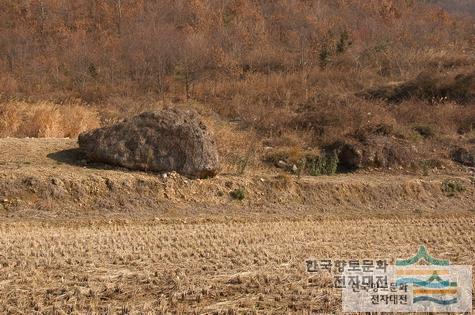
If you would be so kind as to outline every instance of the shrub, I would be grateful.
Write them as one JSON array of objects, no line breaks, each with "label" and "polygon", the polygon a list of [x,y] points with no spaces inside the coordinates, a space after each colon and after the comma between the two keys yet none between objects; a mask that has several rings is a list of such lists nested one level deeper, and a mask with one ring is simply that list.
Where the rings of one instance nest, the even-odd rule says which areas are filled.
[{"label": "shrub", "polygon": [[437,159],[427,159],[425,160],[421,160],[419,163],[419,165],[421,169],[424,176],[428,176],[429,175],[429,171],[435,168],[439,168],[443,166],[443,162]]},{"label": "shrub", "polygon": [[357,129],[354,134],[354,137],[360,141],[366,141],[369,137],[374,136],[387,136],[396,135],[394,130],[394,126],[390,124],[383,123],[380,123],[372,125],[367,125]]},{"label": "shrub", "polygon": [[255,154],[256,149],[254,143],[250,145],[245,155],[244,156],[239,158],[237,168],[238,166],[237,173],[239,175],[243,175],[251,160]]},{"label": "shrub", "polygon": [[326,46],[328,45],[323,45],[320,50],[319,55],[319,64],[321,69],[325,69],[330,61],[331,53],[330,49]]},{"label": "shrub", "polygon": [[290,165],[294,164],[298,165],[303,158],[305,158],[306,153],[312,154],[303,150],[298,147],[282,147],[277,149],[272,149],[267,152],[264,157],[264,161],[272,164],[277,165],[279,161],[284,161]]},{"label": "shrub", "polygon": [[241,200],[245,199],[246,193],[244,189],[245,188],[239,188],[230,192],[230,196],[234,199],[237,200]]},{"label": "shrub", "polygon": [[352,43],[349,38],[349,35],[347,31],[343,31],[340,35],[339,39],[336,45],[336,52],[337,54],[341,54],[345,52],[348,48],[348,47],[352,45]]},{"label": "shrub", "polygon": [[457,193],[464,192],[466,189],[463,184],[459,181],[455,180],[447,179],[442,182],[442,191],[446,193],[449,196],[453,196]]},{"label": "shrub", "polygon": [[430,138],[434,137],[436,133],[434,128],[432,126],[426,125],[418,125],[413,128],[414,130],[415,131],[424,138]]},{"label": "shrub", "polygon": [[306,163],[308,167],[310,176],[314,176],[329,175],[334,175],[337,171],[339,160],[336,151],[334,151],[330,154],[326,154],[316,159],[311,160]]}]

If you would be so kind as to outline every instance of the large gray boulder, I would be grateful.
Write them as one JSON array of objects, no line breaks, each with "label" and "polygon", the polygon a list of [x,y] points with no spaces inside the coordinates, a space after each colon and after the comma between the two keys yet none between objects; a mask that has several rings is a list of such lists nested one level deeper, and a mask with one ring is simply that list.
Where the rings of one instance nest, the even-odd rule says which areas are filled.
[{"label": "large gray boulder", "polygon": [[146,112],[108,127],[96,129],[80,134],[78,140],[80,148],[84,151],[88,159],[95,162],[99,162],[126,167],[130,169],[139,170],[163,172],[175,171],[186,176],[196,178],[203,178],[216,175],[219,168],[218,152],[212,136],[195,111],[175,108],[168,108],[160,111]]}]

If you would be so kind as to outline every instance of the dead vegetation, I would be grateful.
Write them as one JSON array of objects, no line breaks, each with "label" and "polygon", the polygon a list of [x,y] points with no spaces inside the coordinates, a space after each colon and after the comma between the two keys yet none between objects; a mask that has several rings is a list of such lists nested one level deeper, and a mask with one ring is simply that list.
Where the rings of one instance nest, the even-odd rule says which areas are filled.
[{"label": "dead vegetation", "polygon": [[[241,174],[266,165],[272,152],[325,152],[325,148],[337,142],[351,142],[356,131],[377,125],[391,125],[405,142],[403,147],[415,146],[419,152],[442,147],[451,139],[454,145],[465,146],[475,124],[474,93],[473,16],[451,9],[463,7],[462,1],[454,0],[449,7],[417,1],[375,1],[355,2],[339,1],[255,2],[244,0],[226,2],[206,1],[175,2],[166,0],[158,3],[117,1],[94,2],[80,0],[78,5],[62,7],[57,1],[0,3],[0,21],[23,21],[2,24],[0,35],[0,51],[5,58],[0,61],[0,135],[20,137],[75,137],[81,131],[109,124],[144,111],[175,103],[197,108],[216,132],[224,162],[224,172]],[[415,154],[416,160],[448,157],[447,149],[436,157]],[[288,156],[280,158],[292,166],[303,159]],[[395,141],[379,138],[386,143]]]},{"label": "dead vegetation", "polygon": [[327,273],[311,274],[305,272],[305,260],[310,258],[321,259],[387,259],[390,263],[399,258],[411,256],[421,244],[428,244],[431,254],[461,264],[472,265],[475,259],[474,217],[436,219],[432,218],[335,220],[317,220],[290,216],[286,219],[255,222],[247,221],[242,222],[164,223],[154,220],[129,221],[119,220],[96,222],[41,223],[29,222],[0,224],[0,263],[2,270],[0,277],[0,313],[38,312],[45,313],[59,312],[116,314],[155,313],[236,313],[259,312],[285,313],[318,312],[338,313],[341,309],[341,292],[333,287],[333,276]]},{"label": "dead vegetation", "polygon": [[66,106],[58,105],[50,102],[30,103],[15,101],[3,103],[0,108],[0,135],[3,137],[17,137],[62,138],[66,137],[75,138],[82,132],[91,129],[101,126],[97,111],[83,105],[77,104],[69,104]]},{"label": "dead vegetation", "polygon": [[386,100],[390,102],[398,103],[411,98],[417,98],[432,103],[438,103],[442,101],[452,101],[462,103],[472,103],[475,99],[475,72],[469,73],[459,73],[448,75],[435,74],[427,72],[418,75],[415,79],[398,84],[393,84],[389,86],[378,87],[358,94],[368,98],[376,98]]}]

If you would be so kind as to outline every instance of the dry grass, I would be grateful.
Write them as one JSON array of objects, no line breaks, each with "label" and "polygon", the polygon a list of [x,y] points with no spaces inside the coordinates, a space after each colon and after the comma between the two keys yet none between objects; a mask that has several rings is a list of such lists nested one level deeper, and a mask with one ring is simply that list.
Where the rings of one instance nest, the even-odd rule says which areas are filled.
[{"label": "dry grass", "polygon": [[424,100],[431,103],[438,103],[442,101],[452,101],[462,103],[470,103],[475,97],[475,72],[461,73],[457,73],[449,75],[445,74],[435,74],[428,71],[420,74],[412,80],[398,84],[374,88],[360,94],[365,97],[385,99],[391,102],[396,103],[412,98],[416,98]]},{"label": "dry grass", "polygon": [[26,137],[49,138],[76,137],[83,131],[99,127],[100,123],[99,117],[97,112],[83,105],[75,104],[70,104],[66,106],[62,106],[47,102],[42,102],[31,104],[24,102],[13,101],[0,104],[0,135],[3,137]]},{"label": "dry grass", "polygon": [[[436,152],[429,158],[447,159],[451,146],[466,145],[475,126],[475,108],[452,101],[429,103],[416,99],[406,100],[395,106],[388,105],[383,101],[358,99],[354,97],[341,97],[333,99],[310,100],[306,103],[285,106],[276,111],[262,104],[263,110],[247,105],[241,107],[207,104],[196,101],[185,102],[186,106],[192,107],[202,114],[204,120],[215,135],[223,166],[222,173],[241,174],[251,169],[255,171],[266,168],[282,160],[297,165],[303,156],[317,156],[337,142],[350,141],[363,130],[377,126],[389,126],[392,131],[387,137],[394,136],[405,140],[407,144],[419,149],[415,161],[426,158],[422,153],[432,151]],[[116,122],[121,119],[148,110],[156,110],[162,108],[168,101],[143,100],[139,102],[119,98],[109,105],[91,107],[73,102],[61,105],[50,102],[30,103],[15,101],[0,104],[0,137],[67,137],[74,138],[83,131]],[[239,115],[226,112],[225,108],[239,108]],[[247,98],[248,94],[241,94],[241,99]]]},{"label": "dry grass", "polygon": [[17,134],[18,131],[21,126],[22,122],[22,118],[19,111],[16,106],[9,105],[5,105],[0,108],[0,137],[4,137]]},{"label": "dry grass", "polygon": [[[446,83],[443,75],[435,75],[433,80],[423,75],[400,86],[408,86],[397,105],[392,104],[385,99],[374,99],[367,100],[354,95],[358,88],[358,83],[344,87],[349,77],[358,79],[358,75],[350,76],[339,70],[329,70],[323,73],[315,74],[314,82],[309,78],[303,80],[301,74],[251,74],[236,83],[225,81],[200,85],[201,94],[198,98],[207,102],[205,106],[209,107],[222,118],[238,122],[241,128],[254,130],[264,145],[278,148],[293,147],[299,150],[305,150],[309,147],[317,149],[343,139],[368,126],[384,124],[392,126],[402,135],[412,139],[414,127],[423,125],[436,126],[441,135],[451,137],[470,132],[475,124],[475,113],[469,104],[473,99],[474,91],[473,78],[469,75],[449,75]],[[370,84],[363,78],[360,84],[364,86]]]},{"label": "dry grass", "polygon": [[240,129],[236,124],[231,124],[221,121],[207,119],[208,124],[214,135],[217,145],[222,164],[222,173],[240,174],[241,175],[249,169],[255,170],[261,168],[261,162],[259,158],[261,156],[262,146],[259,139],[254,132]]},{"label": "dry grass", "polygon": [[74,138],[84,131],[100,127],[100,122],[98,112],[86,107],[78,105],[74,105],[67,108],[65,108],[61,111],[62,117],[63,122],[65,127],[64,134],[65,137]]},{"label": "dry grass", "polygon": [[31,137],[47,138],[56,137],[61,137],[64,133],[64,129],[66,121],[63,121],[59,109],[56,105],[42,104],[33,109],[31,119],[28,124],[23,124],[24,128],[22,130],[26,136]]},{"label": "dry grass", "polygon": [[471,132],[475,126],[475,108],[472,106],[464,106],[454,102],[440,102],[431,104],[415,100],[410,100],[401,103],[392,110],[392,114],[396,117],[400,125],[411,127],[424,125],[432,127],[438,132],[443,135],[466,134]]},{"label": "dry grass", "polygon": [[311,219],[281,219],[276,221],[185,224],[180,223],[164,224],[152,221],[126,222],[104,222],[32,223],[28,222],[0,224],[0,265],[2,269],[0,276],[0,312],[13,314],[27,312],[51,313],[55,312],[112,314],[208,312],[213,313],[267,312],[278,313],[301,312],[341,313],[341,298],[339,290],[332,288],[332,277],[327,274],[306,274],[304,261],[311,257],[318,259],[386,259],[391,260],[412,256],[421,244],[427,245],[432,255],[449,259],[456,264],[475,265],[475,234],[473,227],[475,220],[472,216],[458,219],[387,219],[316,221]]}]

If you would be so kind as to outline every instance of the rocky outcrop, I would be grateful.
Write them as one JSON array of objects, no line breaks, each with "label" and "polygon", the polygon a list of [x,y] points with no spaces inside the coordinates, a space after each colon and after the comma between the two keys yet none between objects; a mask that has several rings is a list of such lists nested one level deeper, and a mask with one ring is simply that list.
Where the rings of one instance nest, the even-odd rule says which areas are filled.
[{"label": "rocky outcrop", "polygon": [[327,149],[337,153],[338,159],[338,166],[341,171],[351,171],[367,167],[385,168],[410,165],[415,159],[416,149],[404,140],[386,136],[376,135],[360,141],[356,140],[339,141],[335,143]]}]

